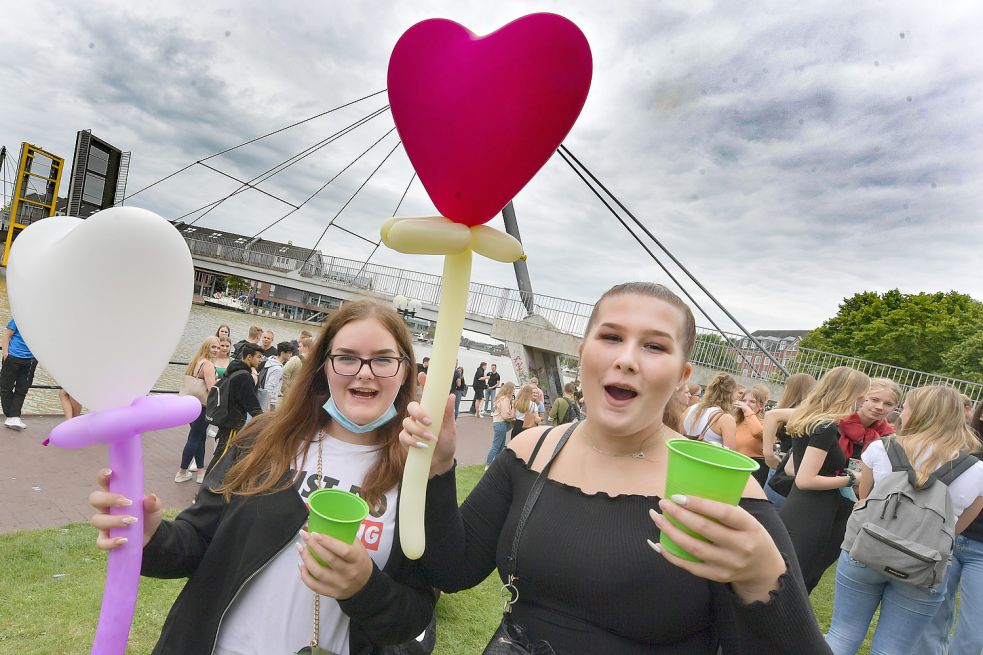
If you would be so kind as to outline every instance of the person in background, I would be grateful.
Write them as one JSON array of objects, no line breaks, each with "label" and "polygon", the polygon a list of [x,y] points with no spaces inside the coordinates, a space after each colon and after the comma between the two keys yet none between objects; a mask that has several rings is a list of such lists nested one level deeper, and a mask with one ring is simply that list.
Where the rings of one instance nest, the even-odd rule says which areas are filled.
[{"label": "person in background", "polygon": [[459,415],[459,405],[467,390],[464,375],[464,368],[459,366],[455,368],[452,380],[451,393],[455,396],[454,415],[455,421]]},{"label": "person in background", "polygon": [[472,415],[476,415],[480,418],[484,416],[479,405],[484,399],[487,377],[485,372],[487,363],[482,361],[474,373],[472,385],[474,395],[470,412]]},{"label": "person in background", "polygon": [[840,442],[845,454],[858,462],[854,463],[859,471],[859,457],[869,444],[895,432],[893,425],[887,420],[888,415],[898,407],[901,401],[902,393],[900,386],[892,380],[885,378],[873,378],[870,382],[870,391],[856,412],[840,422]]},{"label": "person in background", "polygon": [[[944,587],[955,577],[951,601],[954,605],[959,574],[956,556],[947,575],[949,582],[932,589],[919,588],[854,560],[847,551],[841,549],[837,565],[834,602],[831,623],[826,639],[835,655],[854,655],[864,640],[875,612],[880,607],[878,623],[871,642],[871,653],[910,654],[924,655],[937,650],[926,643],[926,649],[916,648],[916,643],[941,607],[948,593]],[[952,387],[928,386],[913,390],[908,395],[902,415],[902,428],[896,439],[912,464],[918,486],[927,483],[932,474],[962,452],[977,451],[979,444],[965,422],[960,395]],[[983,463],[975,460],[975,464],[952,481],[947,488],[956,534],[961,533],[978,517],[983,506]],[[892,473],[894,469],[883,440],[876,440],[864,450],[858,495],[861,500],[866,498],[877,483]],[[974,630],[978,633],[976,644],[972,648],[956,651],[978,655],[983,645],[978,639],[982,628],[967,626],[967,633]],[[982,615],[971,613],[973,599],[970,591],[971,612],[962,615],[972,623],[978,623]]]},{"label": "person in background", "polygon": [[512,382],[506,382],[499,387],[492,414],[493,424],[493,438],[490,450],[486,458],[485,471],[505,447],[508,431],[516,415],[513,397],[515,386]]},{"label": "person in background", "polygon": [[962,399],[964,415],[966,423],[969,424],[972,422],[973,414],[974,410],[972,401],[970,397],[965,394],[961,394],[961,399]]},{"label": "person in background", "polygon": [[79,416],[82,412],[82,405],[63,389],[59,389],[59,401],[63,411],[64,416],[66,420]]},{"label": "person in background", "polygon": [[227,368],[232,361],[231,356],[232,344],[229,337],[219,337],[219,354],[213,361],[216,371],[216,377],[220,379],[225,376]]},{"label": "person in background", "polygon": [[763,454],[762,437],[763,428],[762,423],[765,414],[764,409],[769,397],[769,389],[763,385],[756,384],[745,392],[741,400],[735,402],[736,440],[736,450],[741,453],[753,459],[759,464],[759,468],[752,474],[762,488],[766,482],[768,474],[768,468]]},{"label": "person in background", "polygon": [[848,519],[857,499],[853,489],[858,479],[858,475],[847,467],[849,459],[839,445],[840,430],[838,423],[851,415],[866,398],[870,389],[870,380],[864,373],[842,365],[827,372],[799,407],[794,410],[786,425],[786,430],[792,441],[794,485],[779,513],[789,533],[809,593],[817,586],[827,568],[838,559]]},{"label": "person in background", "polygon": [[[785,455],[791,452],[792,442],[786,431],[785,425],[795,409],[802,403],[818,382],[813,376],[805,373],[796,373],[786,379],[784,392],[776,408],[765,413],[762,434],[762,449],[766,464],[769,468],[764,490],[767,497],[774,505],[779,511],[787,498],[777,492],[767,483],[774,475]],[[791,457],[785,471],[790,477],[795,475],[791,467]]]},{"label": "person in background", "polygon": [[682,410],[690,406],[692,397],[690,389],[688,384],[682,384],[677,387],[676,392],[673,397],[673,400],[678,407]]},{"label": "person in background", "polygon": [[263,361],[263,351],[261,346],[254,344],[245,344],[242,348],[242,358],[234,361],[229,365],[226,375],[227,381],[223,382],[228,399],[229,419],[227,425],[217,425],[215,450],[207,470],[211,470],[226,452],[239,430],[245,425],[247,416],[256,417],[263,413],[257,393],[254,369]]},{"label": "person in background", "polygon": [[[203,403],[199,416],[191,423],[185,446],[182,452],[179,469],[174,478],[174,483],[182,483],[191,479],[193,475],[189,468],[194,459],[198,473],[196,481],[200,484],[204,477],[206,442],[206,433],[208,425],[205,415],[205,407]],[[218,337],[211,336],[205,339],[185,370],[185,374],[204,381],[206,396],[217,382],[216,369],[213,362],[214,358],[218,356],[220,351],[220,341]]]},{"label": "person in background", "polygon": [[235,360],[241,359],[242,347],[247,343],[255,345],[259,343],[263,333],[263,329],[258,326],[251,326],[248,331],[248,335],[246,339],[241,340],[235,344],[232,353],[232,359]]},{"label": "person in background", "polygon": [[302,368],[303,362],[310,350],[314,342],[312,337],[302,337],[299,340],[299,344],[295,355],[289,359],[283,368],[283,383],[281,389],[282,396],[286,398],[293,381]]},{"label": "person in background", "polygon": [[563,396],[552,403],[549,415],[550,422],[554,425],[559,425],[573,422],[581,419],[579,408],[573,395],[576,389],[576,385],[572,382],[567,382],[563,388]]},{"label": "person in background", "polygon": [[514,439],[524,430],[528,428],[524,427],[526,420],[526,415],[531,414],[532,418],[531,422],[538,424],[539,420],[538,409],[538,404],[533,400],[534,396],[534,391],[531,384],[525,384],[520,389],[514,401],[514,408],[515,414],[511,438]]},{"label": "person in background", "polygon": [[[519,592],[508,616],[534,642],[547,641],[557,653],[596,655],[829,653],[809,603],[786,530],[754,481],[749,480],[738,506],[726,505],[693,496],[666,497],[667,441],[679,437],[661,422],[669,399],[691,371],[688,360],[695,338],[695,319],[686,304],[664,286],[647,283],[629,283],[612,288],[595,304],[580,350],[580,374],[590,410],[588,417],[569,428],[531,429],[513,440],[482,477],[459,509],[454,464],[456,432],[446,413],[438,441],[416,422],[430,420],[421,406],[411,403],[401,439],[408,448],[421,441],[434,450],[427,493],[426,550],[421,560],[438,588],[449,592],[476,586],[495,570]],[[704,560],[698,564],[679,559],[658,545],[660,530]],[[709,541],[698,541],[668,523],[668,516],[711,535]],[[522,513],[538,475],[544,486],[530,515]],[[519,541],[516,559],[509,557],[512,541]]]},{"label": "person in background", "polygon": [[737,392],[737,384],[733,377],[726,373],[718,373],[710,381],[700,402],[688,408],[683,420],[683,433],[690,438],[697,438],[733,449],[736,447],[736,423],[733,415],[734,409],[733,403]]},{"label": "person in background", "polygon": [[270,400],[271,409],[276,407],[279,402],[283,382],[284,364],[295,355],[292,343],[284,341],[277,344],[277,356],[268,358],[264,367],[264,381],[263,388]]},{"label": "person in background", "polygon": [[687,387],[690,394],[690,398],[687,406],[692,406],[698,404],[701,399],[701,389],[700,385],[692,382],[687,383]]},{"label": "person in background", "polygon": [[261,333],[260,345],[263,349],[264,358],[272,358],[277,356],[278,349],[274,344],[274,340],[275,336],[273,331],[270,330],[266,330]]},{"label": "person in background", "polygon": [[[163,655],[235,654],[264,655],[311,652],[312,632],[318,635],[315,653],[378,654],[413,650],[386,648],[412,640],[430,623],[436,599],[419,563],[406,559],[400,547],[397,510],[405,452],[398,440],[400,423],[413,396],[413,354],[407,329],[394,309],[365,300],[348,302],[332,315],[282,407],[249,423],[217,465],[210,470],[194,504],[172,520],[164,520],[162,503],[154,495],[127,499],[107,490],[112,473],[105,469],[99,473],[100,489],[89,496],[96,513],[90,521],[100,531],[96,546],[111,551],[121,540],[110,538],[107,531],[133,521],[124,514],[109,514],[110,507],[144,503],[142,575],[157,578],[188,578],[168,614],[154,652]],[[305,529],[308,497],[316,488],[335,488],[356,493],[368,503],[370,514],[352,545]],[[231,366],[228,384],[248,379],[238,361]]]},{"label": "person in background", "polygon": [[[983,652],[983,623],[980,619],[983,615],[983,511],[957,536],[952,555],[952,561],[946,577],[945,597],[912,652],[927,655],[976,655]],[[969,426],[977,440],[973,451],[979,459],[983,458],[983,401],[979,401],[976,406]],[[956,615],[956,601],[958,595],[959,601],[958,619]],[[955,622],[955,631],[950,637]]]},{"label": "person in background", "polygon": [[418,400],[422,398],[424,388],[426,383],[430,358],[428,357],[424,357],[418,366],[417,375],[417,390]]},{"label": "person in background", "polygon": [[539,386],[539,382],[537,377],[531,377],[529,383],[532,388],[532,399],[536,404],[536,410],[541,420],[546,414],[545,399],[545,395],[543,391]]},{"label": "person in background", "polygon": [[497,364],[490,364],[490,372],[488,373],[486,382],[485,399],[483,410],[479,416],[483,417],[493,413],[493,404],[497,396],[498,390],[501,385],[501,379],[500,375],[497,371]]},{"label": "person in background", "polygon": [[221,323],[218,327],[214,336],[220,339],[225,338],[231,339],[231,331],[230,326]]},{"label": "person in background", "polygon": [[0,366],[0,401],[5,419],[4,426],[10,429],[23,430],[27,427],[21,417],[22,408],[27,394],[33,382],[37,366],[37,361],[28,347],[12,318],[8,323],[3,333],[2,342],[2,366]]}]

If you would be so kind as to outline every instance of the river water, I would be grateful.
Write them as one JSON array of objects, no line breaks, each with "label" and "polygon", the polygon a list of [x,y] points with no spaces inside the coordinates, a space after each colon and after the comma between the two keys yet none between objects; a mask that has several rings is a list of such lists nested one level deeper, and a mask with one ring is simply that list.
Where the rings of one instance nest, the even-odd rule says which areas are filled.
[{"label": "river water", "polygon": [[[189,317],[179,344],[170,361],[187,362],[207,336],[214,335],[219,325],[225,324],[230,326],[233,343],[245,338],[251,325],[257,325],[274,332],[274,342],[296,339],[302,329],[307,329],[317,335],[320,326],[251,315],[240,312],[192,304]],[[504,381],[516,381],[514,367],[508,357],[493,357],[487,353],[461,348],[459,355],[459,365],[464,367],[466,380],[469,385],[479,362],[496,363]],[[23,414],[61,414],[57,390],[32,389],[26,397]],[[170,365],[163,371],[154,388],[160,390],[178,390],[185,367]],[[0,318],[5,326],[11,315],[8,302],[5,276],[0,274]],[[53,385],[57,384],[39,365],[34,385]],[[430,345],[416,342],[414,348],[417,361],[431,354]],[[91,347],[104,348],[109,344],[90,343]],[[472,398],[473,392],[469,389],[467,398]],[[125,311],[125,307],[119,306],[116,311]],[[462,412],[465,406],[470,407],[469,403],[462,403]]]}]

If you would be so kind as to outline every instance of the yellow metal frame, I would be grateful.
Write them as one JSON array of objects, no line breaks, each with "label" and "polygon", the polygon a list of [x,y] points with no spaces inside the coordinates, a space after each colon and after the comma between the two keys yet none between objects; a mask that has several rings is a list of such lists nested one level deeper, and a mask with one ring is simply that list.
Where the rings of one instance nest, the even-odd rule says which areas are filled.
[{"label": "yellow metal frame", "polygon": [[[21,152],[21,156],[15,181],[15,187],[10,210],[10,220],[1,265],[6,266],[8,262],[9,254],[16,231],[24,230],[27,226],[17,222],[19,208],[21,203],[38,206],[48,210],[48,217],[54,216],[56,209],[60,182],[64,167],[64,159],[30,144],[24,143]],[[28,177],[35,177],[45,180],[45,190],[50,182],[55,184],[50,204],[29,200],[25,197],[28,186]],[[28,171],[28,165],[39,154],[52,160],[51,168],[47,177]]]}]

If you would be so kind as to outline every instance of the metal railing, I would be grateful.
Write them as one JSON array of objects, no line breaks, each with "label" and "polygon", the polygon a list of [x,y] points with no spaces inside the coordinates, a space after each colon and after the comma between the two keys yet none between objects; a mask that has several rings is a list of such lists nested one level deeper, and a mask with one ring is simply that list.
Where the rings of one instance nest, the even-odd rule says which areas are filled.
[{"label": "metal railing", "polygon": [[[936,384],[952,386],[976,401],[983,400],[983,384],[977,383],[858,358],[799,347],[797,339],[771,340],[759,337],[770,353],[792,373],[805,372],[819,378],[827,371],[838,366],[847,366],[860,370],[872,377],[884,377],[894,380],[906,391],[921,386]],[[438,306],[442,276],[342,258],[321,255],[319,266],[312,261],[305,265],[300,275],[312,281],[321,280],[371,291],[387,296],[403,295],[434,307]],[[745,335],[724,332],[724,337],[715,330],[699,327],[691,362],[721,371],[782,384],[786,377],[753,346],[741,347],[749,341]],[[466,310],[472,316],[520,322],[529,315],[520,290],[471,282]],[[548,321],[558,331],[582,337],[593,308],[591,304],[536,293],[534,297],[535,313]],[[215,244],[184,235],[192,253],[215,257]],[[269,265],[263,257],[245,263],[282,270],[282,266]],[[757,372],[743,363],[739,351],[752,361]]]},{"label": "metal railing", "polygon": [[[897,383],[905,393],[915,388],[930,385],[941,385],[954,387],[971,398],[975,403],[983,399],[983,384],[849,356],[831,353],[799,346],[797,341],[781,341],[770,352],[787,367],[790,374],[807,373],[818,379],[833,367],[846,366],[856,369],[872,377],[888,378]],[[786,376],[767,362],[754,362],[758,369],[757,374],[739,360],[738,351],[760,357],[748,348],[740,348],[745,339],[743,335],[726,333],[727,342],[715,331],[698,327],[698,336],[690,362],[724,372],[739,374],[750,378],[783,384]]]}]

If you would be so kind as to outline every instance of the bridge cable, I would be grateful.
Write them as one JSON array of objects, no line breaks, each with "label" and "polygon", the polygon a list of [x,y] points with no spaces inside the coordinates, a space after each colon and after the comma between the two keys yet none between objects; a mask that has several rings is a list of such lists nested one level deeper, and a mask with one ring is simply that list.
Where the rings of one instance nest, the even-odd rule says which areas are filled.
[{"label": "bridge cable", "polygon": [[[359,119],[317,143],[304,149],[299,153],[281,162],[246,182],[241,182],[240,187],[224,197],[191,211],[170,221],[176,223],[187,217],[207,208],[205,212],[186,225],[193,225],[199,221],[225,201],[251,188],[264,192],[254,186],[278,174],[359,127],[388,110],[388,104]],[[221,174],[229,176],[221,171],[201,162],[196,162]],[[276,199],[293,207],[300,208],[296,205],[276,196]]]},{"label": "bridge cable", "polygon": [[651,232],[611,191],[562,143],[558,151],[568,154],[604,192],[611,199],[629,216],[632,220],[701,290],[741,331],[745,336],[749,338],[762,353],[776,365],[780,371],[787,376],[790,374],[786,367],[780,362],[745,328],[741,322],[716,299],[706,288]]},{"label": "bridge cable", "polygon": [[122,204],[125,199],[133,197],[154,186],[167,180],[192,167],[200,161],[205,161],[244,146],[324,116],[385,92],[386,88],[356,99],[320,113],[265,134],[242,143],[215,153],[204,158],[191,163],[176,171],[122,198],[118,204]]},{"label": "bridge cable", "polygon": [[[399,210],[413,182],[416,178],[416,172],[414,168],[410,179],[391,217],[395,217]],[[358,279],[362,274],[381,244],[381,239],[380,242],[376,243],[372,251],[363,263],[361,267],[354,277]]]},{"label": "bridge cable", "polygon": [[[340,171],[331,178],[299,205],[296,209],[292,209],[283,216],[278,219],[252,236],[251,238],[255,239],[300,209],[324,190],[324,189],[364,156],[388,136],[397,129],[394,126],[381,137],[361,153]],[[328,222],[328,227],[330,227],[340,214],[340,209],[338,213]],[[353,196],[343,205],[342,209],[344,209],[354,196]],[[375,242],[362,237],[360,237],[369,242],[375,244]],[[369,176],[370,180],[375,171]],[[358,190],[362,190],[360,186]],[[388,160],[388,154],[386,158]]]},{"label": "bridge cable", "polygon": [[[629,226],[624,220],[611,206],[568,158],[562,150],[558,150],[558,154],[571,168],[592,192],[657,264],[684,294],[689,300],[712,325],[722,337],[726,343],[731,343],[725,333],[709,314],[695,299],[691,294]],[[741,350],[736,350],[742,359],[757,376],[763,377]]]},{"label": "bridge cable", "polygon": [[[302,265],[297,269],[302,272],[316,251],[318,246],[330,227],[331,227],[344,210],[353,200],[391,156],[402,143],[400,139],[393,147],[390,151],[362,183],[336,213],[327,224]],[[383,138],[395,130],[395,125]]]}]

